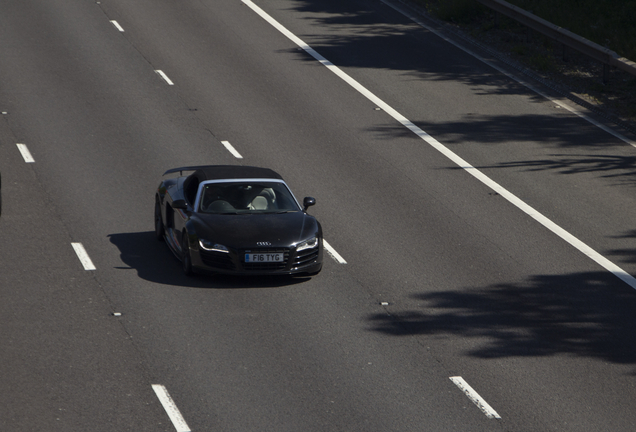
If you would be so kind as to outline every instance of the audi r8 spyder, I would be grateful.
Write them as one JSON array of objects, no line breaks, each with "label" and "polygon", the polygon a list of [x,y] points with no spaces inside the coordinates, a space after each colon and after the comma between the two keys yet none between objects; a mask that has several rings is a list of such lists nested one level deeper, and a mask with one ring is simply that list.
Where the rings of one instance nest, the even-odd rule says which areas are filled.
[{"label": "audi r8 spyder", "polygon": [[[314,198],[305,197],[301,206],[281,176],[271,169],[255,167],[218,165],[214,166],[195,166],[170,169],[164,175],[179,172],[179,177],[165,179],[159,184],[155,199],[155,234],[158,240],[165,240],[169,248],[182,263],[183,272],[187,275],[198,273],[250,275],[315,275],[321,271],[323,256],[322,228],[316,218],[306,213],[308,208],[316,203]],[[193,172],[187,176],[183,172]]]}]

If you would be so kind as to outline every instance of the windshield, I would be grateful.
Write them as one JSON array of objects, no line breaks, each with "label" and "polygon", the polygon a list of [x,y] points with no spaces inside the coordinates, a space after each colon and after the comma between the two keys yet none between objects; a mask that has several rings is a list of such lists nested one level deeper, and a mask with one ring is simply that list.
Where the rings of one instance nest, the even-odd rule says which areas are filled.
[{"label": "windshield", "polygon": [[201,213],[224,214],[282,213],[300,211],[299,207],[291,193],[284,183],[278,182],[256,181],[238,181],[234,182],[219,182],[205,183],[202,188],[199,209]]}]

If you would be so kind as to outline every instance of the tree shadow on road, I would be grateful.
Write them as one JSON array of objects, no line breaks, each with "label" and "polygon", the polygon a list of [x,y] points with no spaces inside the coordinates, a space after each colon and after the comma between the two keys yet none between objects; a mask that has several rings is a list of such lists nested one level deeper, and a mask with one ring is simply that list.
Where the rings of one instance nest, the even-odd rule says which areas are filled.
[{"label": "tree shadow on road", "polygon": [[[636,158],[624,143],[590,124],[585,126],[578,117],[568,116],[526,115],[505,115],[489,116],[473,114],[467,114],[461,120],[448,122],[416,122],[417,125],[450,149],[465,148],[470,146],[485,145],[501,149],[501,156],[495,154],[495,158],[506,158],[511,152],[524,153],[524,146],[542,146],[537,150],[531,148],[526,151],[533,158],[525,160],[507,160],[486,165],[475,165],[480,169],[509,169],[533,172],[542,171],[551,171],[566,175],[592,173],[596,173],[599,177],[610,181],[613,186],[636,186]],[[369,129],[381,139],[410,138],[420,140],[413,132],[399,124],[384,124]],[[546,149],[558,149],[558,153],[546,154]]]},{"label": "tree shadow on road", "polygon": [[566,275],[538,275],[523,284],[501,284],[484,288],[416,294],[412,297],[420,304],[418,309],[371,315],[369,319],[372,330],[396,336],[421,335],[452,336],[462,338],[479,339],[478,346],[471,349],[465,354],[483,359],[522,356],[551,356],[560,354],[589,357],[620,364],[636,364],[636,292],[608,272],[589,272]]},{"label": "tree shadow on road", "polygon": [[[608,253],[609,255],[614,256],[622,257],[622,262],[631,263],[631,264],[636,263],[636,247],[631,249],[617,249],[613,250]],[[624,239],[624,238],[631,239],[636,239],[636,229],[626,233],[622,235],[616,236],[613,238]]]},{"label": "tree shadow on road", "polygon": [[[473,95],[523,95],[532,101],[547,103],[545,98],[457,48],[399,13],[387,11],[378,12],[378,6],[360,2],[295,0],[289,3],[287,9],[294,11],[315,29],[315,34],[307,30],[300,37],[319,53],[339,67],[397,71],[403,79],[436,82],[452,81],[470,86]],[[625,144],[580,118],[553,104],[555,111],[545,115],[482,115],[473,108],[466,108],[465,117],[456,121],[441,123],[423,120],[417,124],[446,145],[466,143],[504,144],[513,141],[540,143],[553,147],[572,148],[598,148]],[[375,129],[390,138],[410,132],[400,125],[388,124]],[[465,104],[462,91],[456,94],[449,92],[434,96],[447,98],[460,112]],[[296,49],[290,50],[302,61],[315,62],[314,58]],[[430,104],[428,94],[422,94],[421,109],[426,112]],[[485,104],[503,103],[490,99]],[[416,91],[417,87],[410,87],[410,91]]]},{"label": "tree shadow on road", "polygon": [[242,277],[218,275],[197,275],[189,278],[182,273],[180,263],[170,251],[165,243],[156,240],[154,230],[145,232],[137,232],[113,234],[108,236],[111,242],[119,249],[121,259],[124,265],[115,268],[124,271],[135,270],[140,278],[156,283],[197,288],[227,289],[240,288],[271,288],[298,284],[311,279],[304,277],[272,276],[261,277],[257,276],[248,276]]},{"label": "tree shadow on road", "polygon": [[599,173],[601,178],[612,179],[615,186],[622,185],[628,185],[632,186],[636,185],[636,156],[604,155],[578,155],[554,154],[552,159],[541,159],[528,161],[508,162],[484,168],[523,168],[529,171],[541,171],[550,170],[564,174]]},{"label": "tree shadow on road", "polygon": [[[378,13],[376,5],[372,9],[366,5],[355,2],[334,1],[325,3],[303,0],[292,2],[287,9],[296,11],[303,15],[305,20],[317,29],[316,33],[301,33],[297,35],[320,54],[341,68],[360,68],[392,70],[402,72],[405,78],[412,80],[447,81],[457,81],[473,86],[477,94],[524,94],[535,100],[543,100],[543,98],[445,41],[430,31],[414,23],[408,18],[397,12],[385,10],[389,13]],[[312,57],[298,52],[299,59],[305,61],[315,61]]]},{"label": "tree shadow on road", "polygon": [[[506,146],[540,143],[542,146],[561,149],[592,149],[596,150],[609,149],[616,147],[625,148],[625,143],[574,116],[526,114],[511,115],[487,115],[472,113],[467,113],[460,119],[453,121],[439,122],[411,120],[418,126],[447,146],[479,144]],[[399,124],[390,123],[371,127],[370,131],[385,139],[393,139],[401,137],[417,137],[410,130]],[[626,162],[633,168],[634,160],[629,158]]]}]

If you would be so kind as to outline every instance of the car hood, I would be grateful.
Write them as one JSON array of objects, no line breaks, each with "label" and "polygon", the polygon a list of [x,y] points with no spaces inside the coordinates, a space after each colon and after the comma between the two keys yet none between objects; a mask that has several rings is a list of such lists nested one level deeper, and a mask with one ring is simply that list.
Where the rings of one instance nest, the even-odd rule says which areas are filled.
[{"label": "car hood", "polygon": [[260,246],[256,242],[270,242],[272,247],[280,247],[289,246],[314,235],[319,231],[318,223],[314,217],[300,211],[291,213],[275,214],[243,214],[235,215],[201,214],[192,218],[198,238],[204,239],[219,243],[231,248],[255,248]]}]

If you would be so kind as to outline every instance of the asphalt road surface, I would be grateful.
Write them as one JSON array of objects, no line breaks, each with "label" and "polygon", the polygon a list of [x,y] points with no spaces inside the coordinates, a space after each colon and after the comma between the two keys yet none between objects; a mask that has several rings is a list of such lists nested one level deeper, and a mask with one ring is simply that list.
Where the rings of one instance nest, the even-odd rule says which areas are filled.
[{"label": "asphalt road surface", "polygon": [[[3,209],[0,224],[0,431],[306,431],[633,431],[636,427],[636,291],[635,138],[561,101],[548,90],[524,85],[495,60],[423,18],[419,24],[386,2],[371,0],[3,0],[0,5],[0,165]],[[153,194],[165,169],[197,164],[242,164],[269,167],[282,174],[298,198],[316,196],[311,212],[322,222],[325,238],[339,256],[327,256],[322,273],[314,278],[185,277],[167,247],[153,239]]]}]

